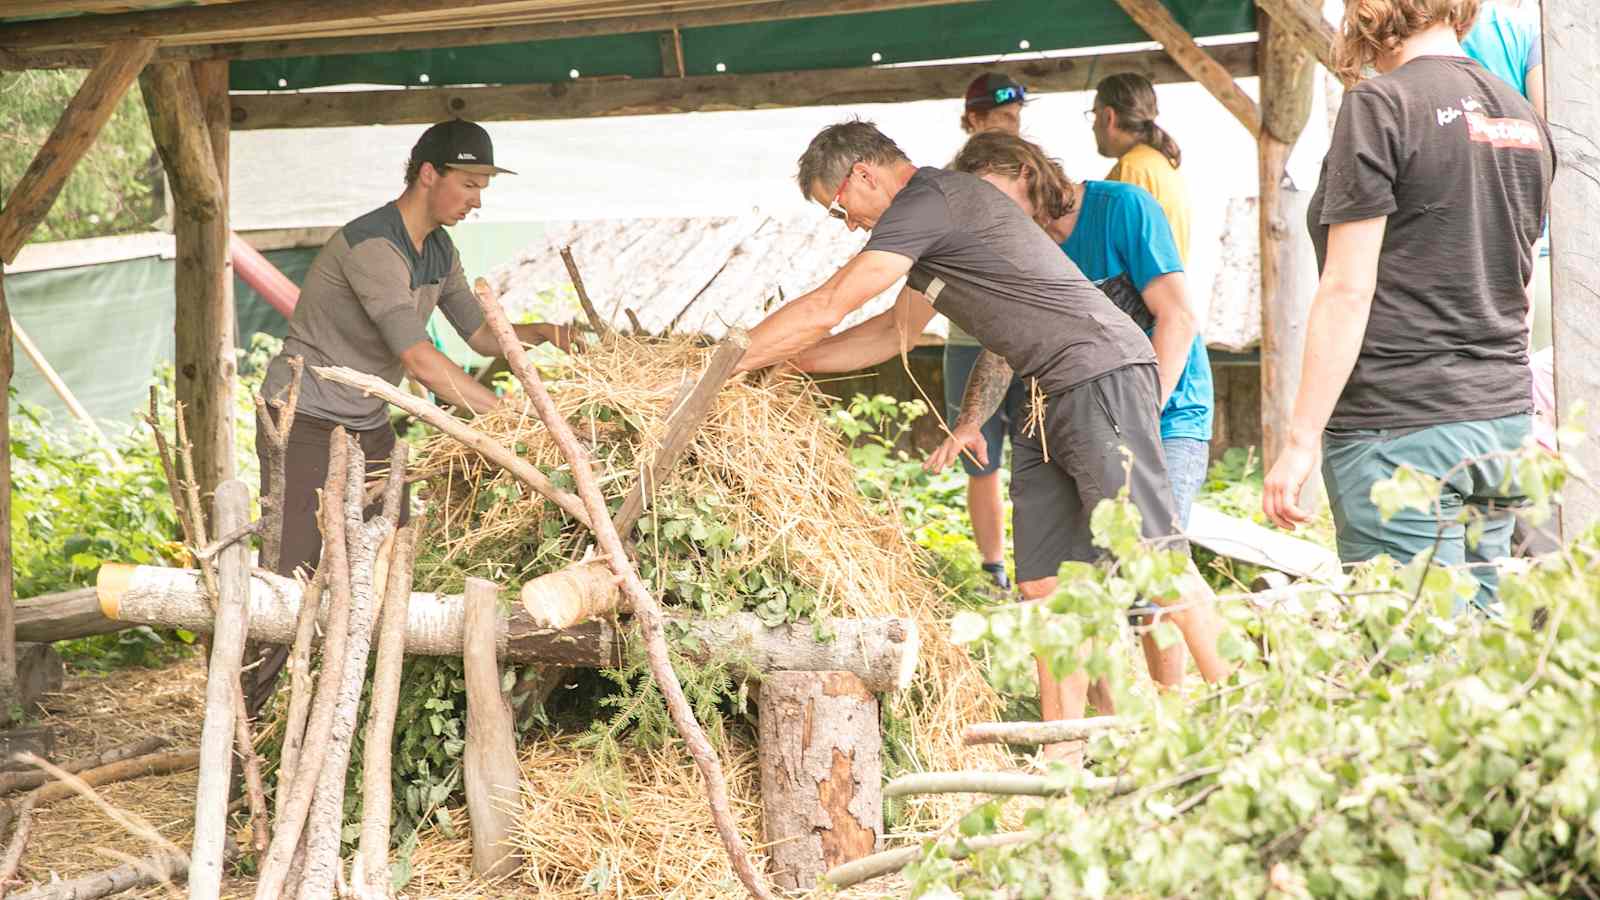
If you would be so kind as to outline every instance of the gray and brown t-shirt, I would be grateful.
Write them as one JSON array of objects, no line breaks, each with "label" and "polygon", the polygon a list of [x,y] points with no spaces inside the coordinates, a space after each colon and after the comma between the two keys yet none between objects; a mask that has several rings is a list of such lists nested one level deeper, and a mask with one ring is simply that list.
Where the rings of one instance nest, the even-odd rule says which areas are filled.
[{"label": "gray and brown t-shirt", "polygon": [[403,374],[399,353],[430,338],[425,328],[434,309],[439,308],[463,339],[473,334],[484,318],[466,281],[456,247],[442,227],[428,234],[420,253],[410,239],[398,208],[392,202],[348,223],[323,247],[308,272],[281,353],[270,363],[263,390],[271,398],[289,383],[288,356],[302,356],[306,367],[297,409],[302,413],[364,431],[387,424],[385,403],[349,387],[322,380],[311,372],[315,366],[348,366],[398,384]]},{"label": "gray and brown t-shirt", "polygon": [[1043,392],[1055,394],[1129,364],[1156,363],[1151,342],[1125,314],[1118,310],[1021,208],[992,185],[973,175],[925,167],[914,174],[876,224],[864,249],[892,252],[914,260],[907,285],[925,294],[937,310],[1008,362],[1018,376],[1037,378]]}]

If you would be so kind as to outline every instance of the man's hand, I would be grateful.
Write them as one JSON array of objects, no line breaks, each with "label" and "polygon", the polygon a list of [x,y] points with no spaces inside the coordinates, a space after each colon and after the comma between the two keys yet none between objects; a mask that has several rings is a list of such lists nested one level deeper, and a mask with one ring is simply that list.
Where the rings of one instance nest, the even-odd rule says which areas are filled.
[{"label": "man's hand", "polygon": [[924,470],[930,473],[938,473],[954,462],[965,451],[969,452],[976,460],[979,466],[988,466],[987,444],[978,425],[963,425],[957,427],[951,434],[925,461],[923,465]]},{"label": "man's hand", "polygon": [[1279,527],[1291,531],[1310,520],[1312,515],[1298,506],[1298,498],[1316,462],[1316,454],[1312,449],[1292,443],[1284,447],[1264,482],[1263,511],[1270,521]]}]

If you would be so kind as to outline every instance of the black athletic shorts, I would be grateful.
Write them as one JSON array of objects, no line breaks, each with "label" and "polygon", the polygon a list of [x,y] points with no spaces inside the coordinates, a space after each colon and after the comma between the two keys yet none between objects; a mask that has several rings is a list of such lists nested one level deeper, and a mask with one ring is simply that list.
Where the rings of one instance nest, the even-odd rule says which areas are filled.
[{"label": "black athletic shorts", "polygon": [[1092,543],[1090,516],[1101,499],[1115,498],[1126,480],[1123,446],[1133,454],[1131,499],[1141,514],[1143,535],[1148,539],[1178,537],[1162,543],[1162,549],[1186,550],[1169,481],[1159,430],[1159,379],[1155,364],[1139,364],[1122,367],[1071,388],[1059,396],[1046,397],[1042,428],[1029,435],[1027,414],[1012,422],[1013,464],[1010,486],[1017,581],[1022,582],[1055,576],[1063,561],[1093,562],[1106,554]]}]

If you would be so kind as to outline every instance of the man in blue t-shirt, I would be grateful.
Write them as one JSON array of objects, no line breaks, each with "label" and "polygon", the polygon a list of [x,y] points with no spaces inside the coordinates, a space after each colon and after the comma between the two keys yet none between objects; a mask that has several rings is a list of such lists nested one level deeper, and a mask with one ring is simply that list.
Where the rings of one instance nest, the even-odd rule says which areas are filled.
[{"label": "man in blue t-shirt", "polygon": [[[1071,228],[1059,242],[1066,255],[1148,334],[1154,336],[1157,321],[1144,296],[1161,277],[1183,273],[1183,264],[1165,214],[1153,195],[1139,186],[1113,181],[1084,181],[1079,187],[1077,218],[1061,222]],[[1189,510],[1206,477],[1214,414],[1213,381],[1203,337],[1197,333],[1192,341],[1185,367],[1161,414],[1160,435],[1167,460],[1168,472],[1181,523],[1187,525]]]}]

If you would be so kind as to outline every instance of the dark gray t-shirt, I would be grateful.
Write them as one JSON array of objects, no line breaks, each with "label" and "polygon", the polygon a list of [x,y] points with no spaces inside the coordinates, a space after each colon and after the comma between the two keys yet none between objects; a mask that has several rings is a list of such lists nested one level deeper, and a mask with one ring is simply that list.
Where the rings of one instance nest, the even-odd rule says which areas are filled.
[{"label": "dark gray t-shirt", "polygon": [[297,411],[356,429],[367,430],[387,425],[386,404],[351,387],[324,381],[310,371],[316,366],[348,366],[398,384],[403,374],[399,353],[430,338],[425,327],[437,306],[464,339],[483,323],[483,314],[467,284],[456,247],[442,227],[428,234],[419,253],[411,241],[398,208],[392,202],[347,224],[324,245],[306,276],[282,351],[270,364],[263,388],[264,396],[274,398],[287,385],[290,375],[287,358],[298,354],[306,361]]},{"label": "dark gray t-shirt", "polygon": [[1533,273],[1533,245],[1541,232],[1555,162],[1548,130],[1524,97],[1473,61],[1463,57],[1421,57],[1384,76],[1363,81],[1345,96],[1307,219],[1320,268],[1325,263],[1329,225],[1387,217],[1370,317],[1356,365],[1327,425],[1333,429],[1399,428],[1491,419],[1530,410],[1526,287]]},{"label": "dark gray t-shirt", "polygon": [[876,224],[864,249],[892,252],[914,260],[907,285],[925,294],[937,310],[1008,362],[1018,376],[1037,378],[1042,390],[1052,395],[1126,365],[1156,362],[1151,342],[1125,314],[1118,310],[1019,206],[993,186],[970,174],[923,167],[914,174]]}]

